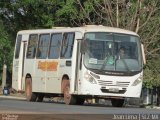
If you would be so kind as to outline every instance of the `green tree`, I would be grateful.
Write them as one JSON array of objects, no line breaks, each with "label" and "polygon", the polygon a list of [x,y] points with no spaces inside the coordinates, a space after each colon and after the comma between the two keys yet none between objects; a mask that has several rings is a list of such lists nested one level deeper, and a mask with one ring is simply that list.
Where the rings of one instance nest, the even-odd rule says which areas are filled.
[{"label": "green tree", "polygon": [[11,35],[12,33],[12,37],[11,39],[15,38],[17,31],[27,29],[46,28],[50,28],[54,25],[55,13],[57,2],[54,0],[15,0],[2,0],[0,3],[0,10],[1,8],[0,16],[3,21],[4,21],[7,32]]},{"label": "green tree", "polygon": [[[4,25],[3,27],[3,23],[4,22],[0,21],[0,51],[1,49],[0,56],[0,70],[2,74],[3,66],[4,62],[8,67],[10,69],[7,69],[11,71],[12,60],[13,52],[12,53],[13,49],[13,48],[10,41],[9,42],[9,37],[6,31],[5,30]],[[1,84],[2,77],[0,73],[0,82]]]},{"label": "green tree", "polygon": [[145,65],[144,78],[144,86],[151,89],[154,87],[159,87],[160,85],[160,58],[158,58],[150,60],[146,66]]}]

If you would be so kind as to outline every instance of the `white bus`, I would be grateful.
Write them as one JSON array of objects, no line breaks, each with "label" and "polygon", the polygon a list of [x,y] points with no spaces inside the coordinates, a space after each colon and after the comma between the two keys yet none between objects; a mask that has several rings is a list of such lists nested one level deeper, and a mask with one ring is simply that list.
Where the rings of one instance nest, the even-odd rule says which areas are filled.
[{"label": "white bus", "polygon": [[[30,101],[42,101],[44,96],[49,97],[59,96],[63,96],[65,104],[83,104],[86,98],[98,98],[111,99],[112,106],[122,107],[124,102],[124,99],[128,97],[133,97],[137,98],[140,97],[142,87],[143,69],[143,51],[139,37],[136,33],[127,30],[116,28],[108,27],[100,25],[87,25],[89,26],[69,28],[71,27],[64,28],[59,27],[51,29],[26,30],[20,31],[17,34],[14,57],[13,60],[13,66],[12,87],[18,91],[25,91],[27,100]],[[123,48],[123,53],[125,53],[125,57],[121,58],[117,56],[120,56],[119,49]]]}]

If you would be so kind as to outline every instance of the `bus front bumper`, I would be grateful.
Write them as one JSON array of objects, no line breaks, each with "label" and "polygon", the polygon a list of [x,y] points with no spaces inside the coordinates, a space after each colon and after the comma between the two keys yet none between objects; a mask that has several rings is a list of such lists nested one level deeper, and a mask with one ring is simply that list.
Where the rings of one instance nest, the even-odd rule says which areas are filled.
[{"label": "bus front bumper", "polygon": [[108,97],[130,97],[139,98],[141,94],[142,84],[142,82],[135,86],[130,85],[125,89],[122,87],[117,87],[113,86],[109,87],[104,87],[97,84],[92,84],[88,82],[85,82],[83,86],[79,91],[78,94],[83,95],[101,96]]}]

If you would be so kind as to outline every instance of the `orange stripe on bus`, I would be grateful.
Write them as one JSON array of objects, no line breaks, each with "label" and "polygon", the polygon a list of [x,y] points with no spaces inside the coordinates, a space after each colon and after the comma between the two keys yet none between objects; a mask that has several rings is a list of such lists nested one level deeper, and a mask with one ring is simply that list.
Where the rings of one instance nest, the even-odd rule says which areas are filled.
[{"label": "orange stripe on bus", "polygon": [[48,61],[43,62],[39,61],[38,64],[38,69],[41,69],[43,71],[57,71],[57,68],[58,62],[53,61],[51,62],[46,62]]}]

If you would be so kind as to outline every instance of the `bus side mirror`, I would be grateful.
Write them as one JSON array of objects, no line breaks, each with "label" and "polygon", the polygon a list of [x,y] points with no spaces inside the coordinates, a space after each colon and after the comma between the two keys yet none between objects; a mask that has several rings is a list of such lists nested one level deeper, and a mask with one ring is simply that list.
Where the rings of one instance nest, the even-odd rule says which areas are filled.
[{"label": "bus side mirror", "polygon": [[146,59],[144,50],[144,46],[145,45],[141,44],[142,55],[143,61],[144,66],[146,63]]}]

